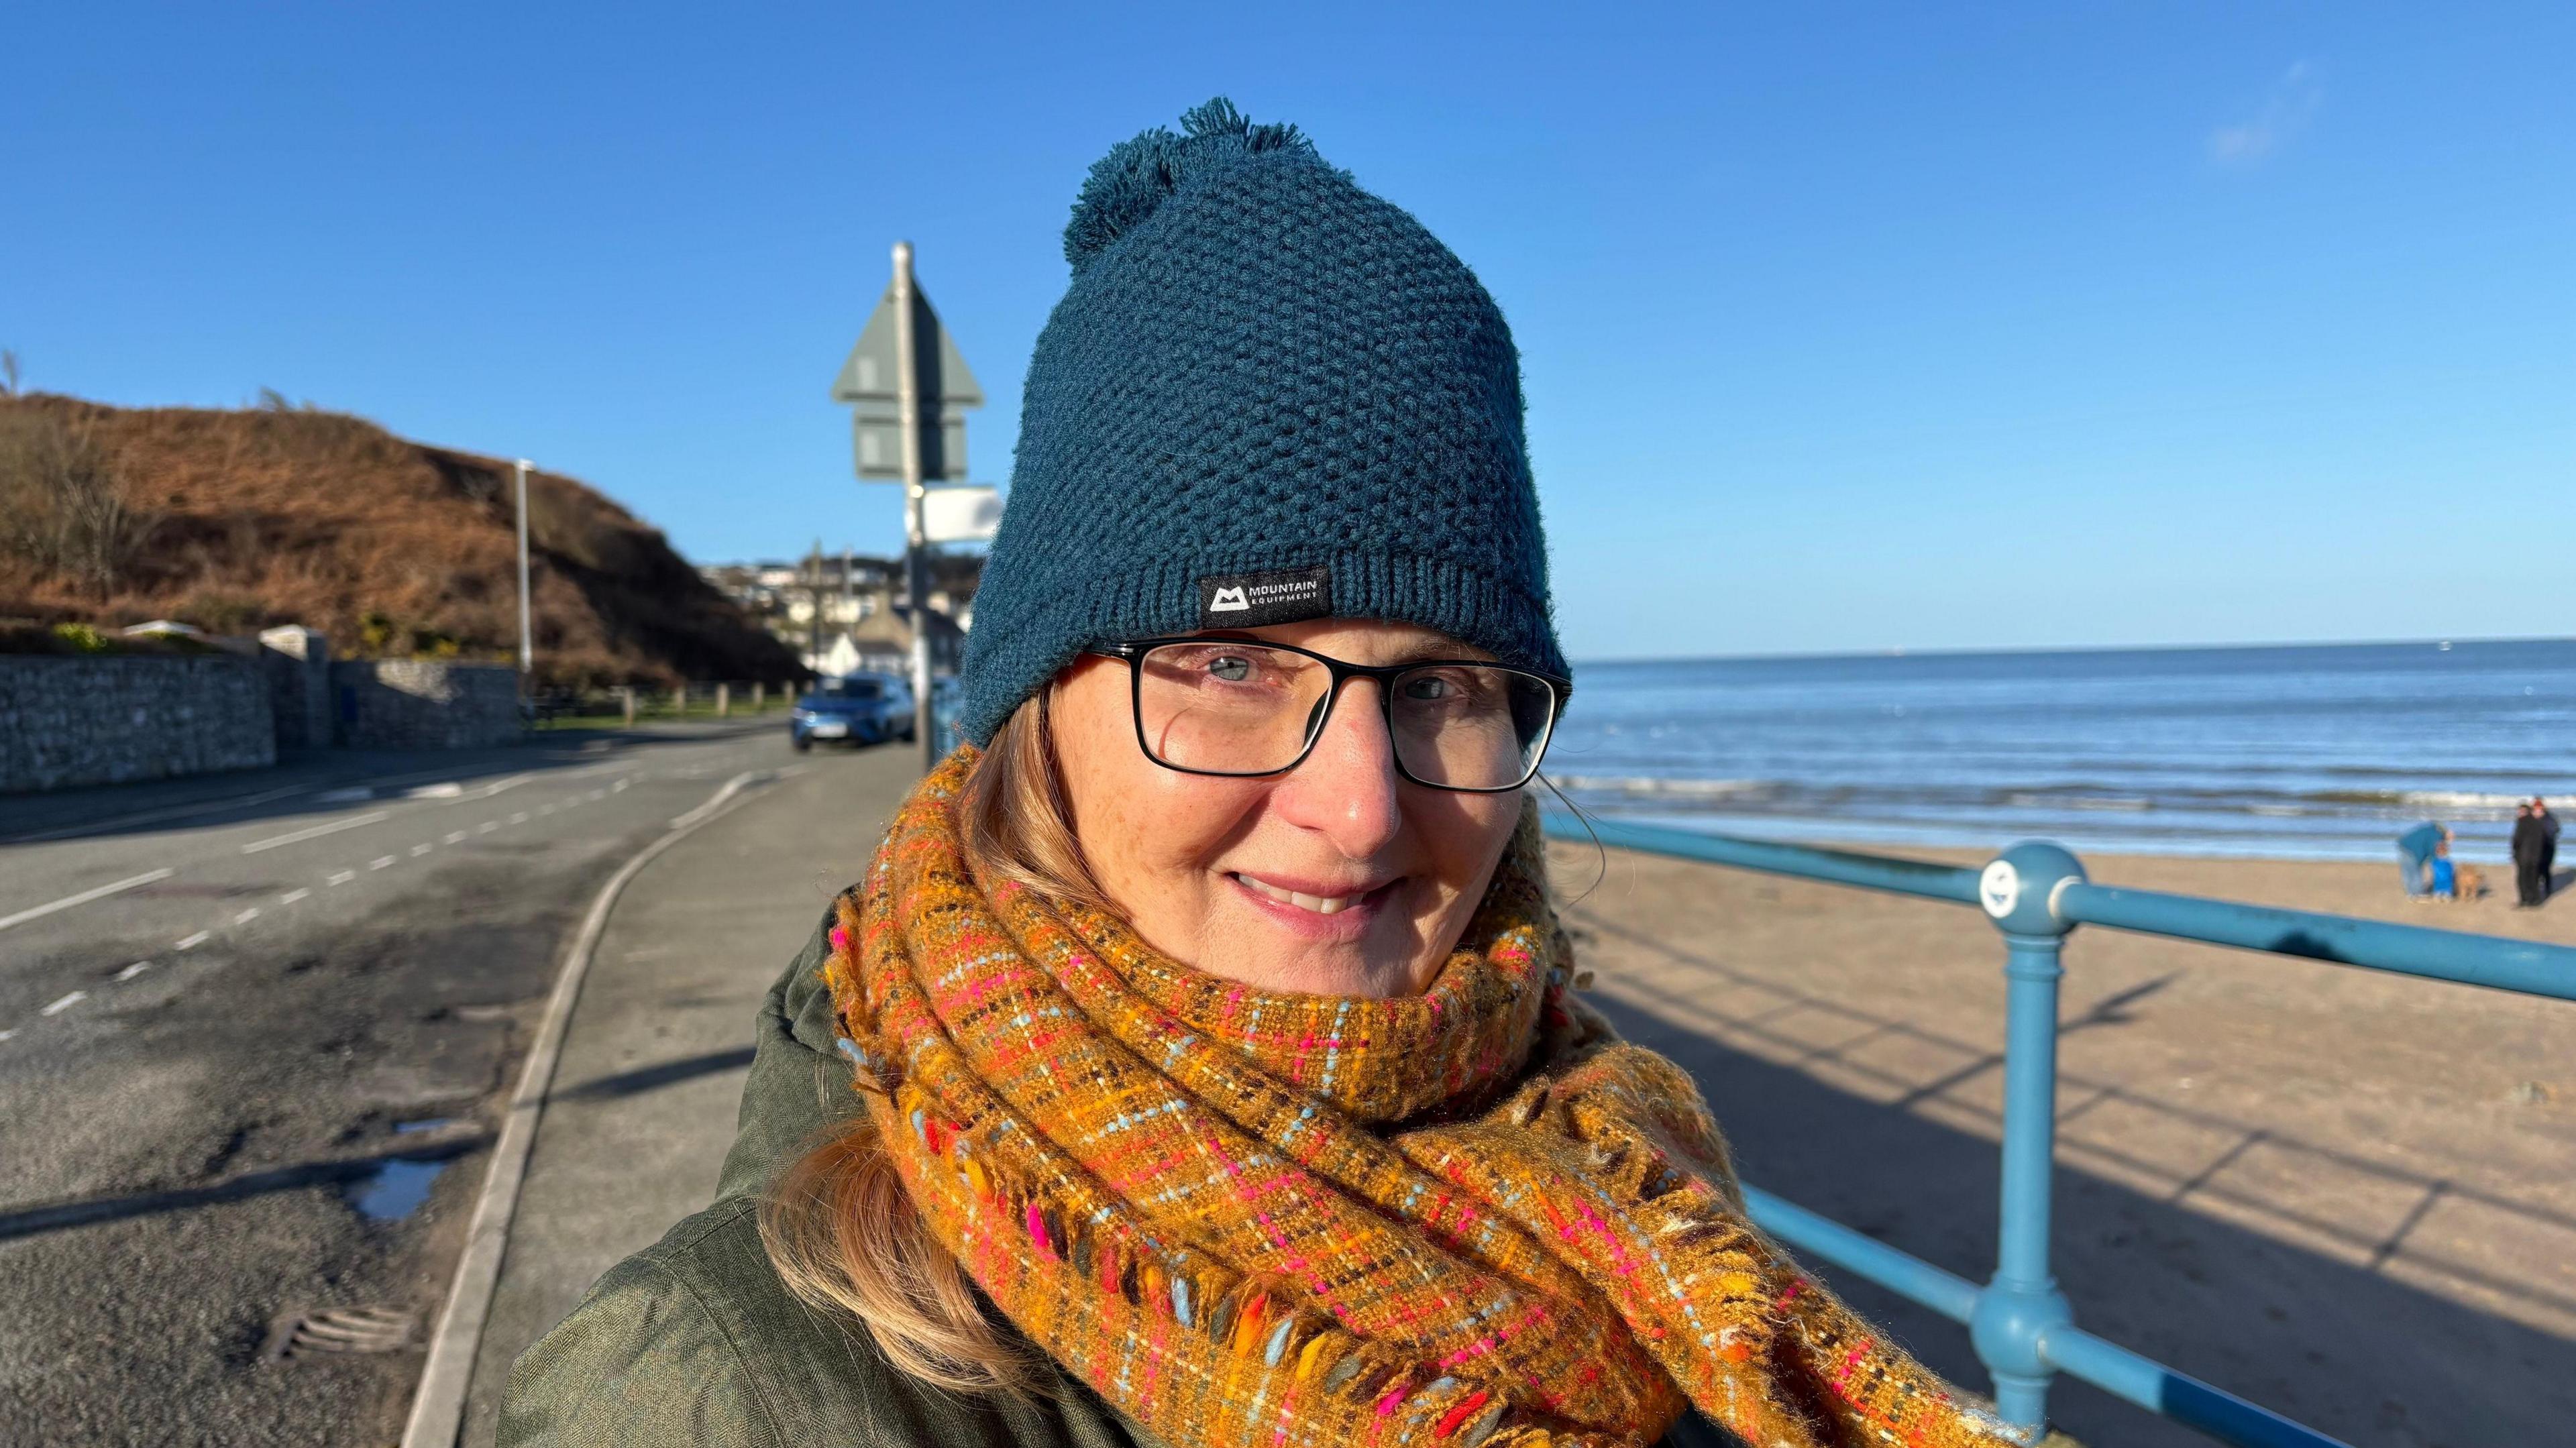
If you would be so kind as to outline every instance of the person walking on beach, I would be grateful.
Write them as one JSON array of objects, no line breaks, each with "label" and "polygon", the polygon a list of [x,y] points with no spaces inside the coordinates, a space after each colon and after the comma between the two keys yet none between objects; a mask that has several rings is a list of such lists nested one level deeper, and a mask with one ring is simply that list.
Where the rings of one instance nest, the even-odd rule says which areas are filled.
[{"label": "person walking on beach", "polygon": [[2436,850],[2449,836],[2449,831],[2438,823],[2426,822],[2414,827],[2397,838],[2397,845],[2407,897],[2420,901],[2427,898],[2427,875]]},{"label": "person walking on beach", "polygon": [[983,575],[962,668],[961,744],[901,805],[860,882],[842,893],[763,1003],[724,1198],[610,1272],[511,1372],[499,1448],[1398,1448],[1630,1448],[1740,1441],[1768,1448],[2004,1448],[2026,1440],[1853,1312],[1752,1223],[1717,1122],[1684,1070],[1620,1035],[1582,995],[1575,943],[1554,910],[1533,783],[1572,682],[1550,619],[1545,538],[1524,436],[1520,367],[1503,315],[1471,271],[1415,219],[1325,162],[1294,126],[1252,124],[1221,98],[1118,146],[1093,168],[1064,235],[1073,275],[1029,362],[1009,503]]}]

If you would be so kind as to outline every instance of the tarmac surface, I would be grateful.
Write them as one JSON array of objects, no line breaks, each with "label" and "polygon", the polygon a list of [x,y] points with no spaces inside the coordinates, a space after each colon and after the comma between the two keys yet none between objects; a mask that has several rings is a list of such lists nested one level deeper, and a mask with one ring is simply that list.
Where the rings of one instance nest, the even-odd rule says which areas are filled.
[{"label": "tarmac surface", "polygon": [[[870,755],[791,755],[777,720],[556,736],[500,751],[327,760],[243,775],[0,800],[0,1269],[0,1442],[350,1444],[396,1441],[496,1117],[573,926],[610,873],[734,780],[749,810],[765,788],[877,764]],[[375,1310],[394,1351],[276,1350],[300,1313]],[[784,957],[773,953],[746,987],[756,996]]]}]

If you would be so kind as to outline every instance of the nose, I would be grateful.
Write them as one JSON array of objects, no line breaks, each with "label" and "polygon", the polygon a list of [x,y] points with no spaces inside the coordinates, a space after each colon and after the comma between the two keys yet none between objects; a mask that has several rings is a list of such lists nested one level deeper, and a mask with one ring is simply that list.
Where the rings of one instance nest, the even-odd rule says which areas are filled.
[{"label": "nose", "polygon": [[1323,835],[1345,859],[1372,858],[1392,842],[1402,827],[1401,779],[1396,771],[1377,681],[1356,678],[1344,686],[1317,741],[1305,760],[1282,778],[1270,797],[1272,806],[1286,822]]}]

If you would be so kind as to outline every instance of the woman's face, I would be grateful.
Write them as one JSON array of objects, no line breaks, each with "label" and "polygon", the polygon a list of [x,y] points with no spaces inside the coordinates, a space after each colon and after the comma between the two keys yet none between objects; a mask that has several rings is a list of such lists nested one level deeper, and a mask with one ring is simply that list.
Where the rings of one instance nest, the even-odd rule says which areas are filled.
[{"label": "woman's face", "polygon": [[[1153,763],[1137,743],[1128,664],[1089,655],[1057,677],[1050,708],[1058,759],[1081,847],[1098,884],[1154,949],[1205,972],[1275,991],[1383,997],[1422,991],[1465,929],[1515,828],[1521,794],[1468,794],[1414,785],[1396,773],[1376,680],[1348,682],[1311,754],[1285,775],[1226,779],[1182,773]],[[1300,646],[1358,665],[1477,656],[1445,635],[1402,623],[1336,619],[1239,631],[1240,636]]]}]

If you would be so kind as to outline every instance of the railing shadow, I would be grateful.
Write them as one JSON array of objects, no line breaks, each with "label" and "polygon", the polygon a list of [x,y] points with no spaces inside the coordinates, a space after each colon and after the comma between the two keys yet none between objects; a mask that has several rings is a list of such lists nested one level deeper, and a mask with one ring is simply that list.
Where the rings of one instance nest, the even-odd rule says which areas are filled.
[{"label": "railing shadow", "polygon": [[475,1130],[361,1157],[306,1162],[245,1174],[205,1186],[166,1189],[0,1210],[0,1241],[249,1198],[313,1186],[354,1183],[398,1162],[417,1163],[449,1161],[479,1148],[489,1138]]},{"label": "railing shadow", "polygon": [[749,1067],[755,1049],[745,1046],[664,1062],[598,1078],[552,1093],[550,1099],[563,1100],[628,1097],[711,1074]]},{"label": "railing shadow", "polygon": [[[2229,1157],[2281,1139],[2255,1131],[2169,1194],[2148,1194],[2060,1157],[2056,1267],[2082,1327],[2359,1445],[2547,1443],[2576,1415],[2576,1341],[2437,1296],[2381,1270],[2449,1182],[2425,1181],[2427,1199],[2383,1241],[2362,1244],[2369,1266],[2335,1259],[2193,1209]],[[1591,997],[1628,1036],[1689,1068],[1724,1124],[1747,1180],[1961,1275],[1981,1282],[1993,1268],[1999,1155],[1995,1141],[1833,1086],[1792,1065],[1740,1051],[1693,1024],[1706,1009],[1621,981]],[[1855,1306],[1960,1385],[1983,1391],[1987,1381],[1962,1329],[1927,1309],[1833,1270],[1822,1271]],[[2093,1448],[2206,1444],[2193,1432],[2065,1377],[2052,1395],[2052,1419]],[[1865,1062],[1871,1040],[1910,1027],[1861,1017],[1854,1036],[1833,1048],[1845,1069]],[[2068,1026],[2101,1025],[2161,983],[2152,981],[2102,1006]],[[1792,1001],[1726,1020],[1728,1029],[1758,1033],[1761,1017],[1803,1007]],[[2075,1114],[2097,1105],[2107,1090],[2070,1085],[2066,1098]],[[1970,1074],[1998,1068],[1996,1053],[1960,1068]],[[1616,930],[1579,909],[1571,914],[1592,930]],[[2534,1289],[2531,1296],[2562,1307],[2557,1294]]]}]

